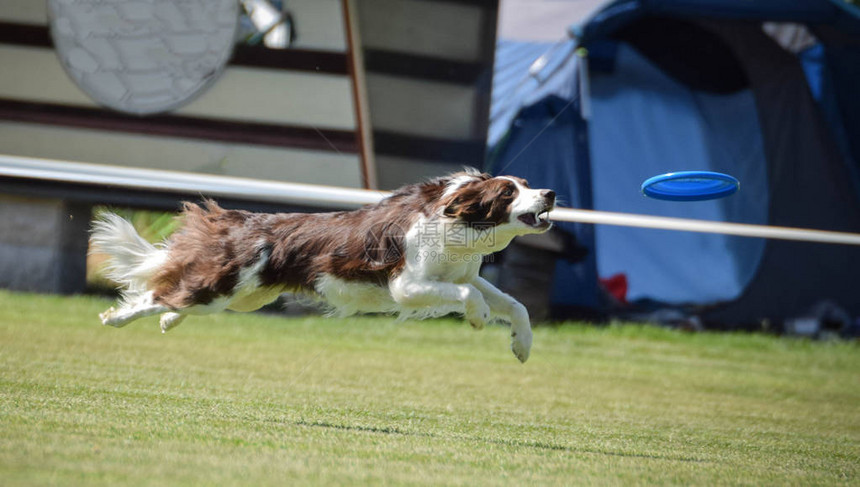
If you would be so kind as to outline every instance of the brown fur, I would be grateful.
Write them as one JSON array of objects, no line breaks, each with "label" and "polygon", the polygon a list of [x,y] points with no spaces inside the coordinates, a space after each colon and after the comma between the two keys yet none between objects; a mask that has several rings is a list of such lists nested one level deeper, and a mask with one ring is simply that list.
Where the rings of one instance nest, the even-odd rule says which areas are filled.
[{"label": "brown fur", "polygon": [[[517,196],[518,192],[515,184],[511,181],[503,179],[482,179],[464,185],[461,189],[453,194],[445,204],[444,214],[468,223],[472,225],[493,226],[508,222],[510,215],[509,209],[511,204]],[[527,188],[526,180],[518,179]]]},{"label": "brown fur", "polygon": [[201,206],[185,202],[181,229],[169,240],[169,260],[150,280],[154,302],[175,309],[209,303],[218,296],[228,295],[238,283],[240,270],[253,265],[262,255],[268,255],[268,261],[260,273],[260,286],[275,286],[294,291],[313,291],[315,282],[321,274],[330,274],[343,279],[383,285],[404,266],[404,235],[421,213],[428,216],[436,214],[444,207],[443,214],[473,224],[496,225],[508,221],[508,207],[516,196],[516,186],[509,181],[493,179],[483,173],[441,202],[447,185],[455,175],[405,187],[378,203],[354,211],[310,214],[265,214],[223,209],[209,199]]}]

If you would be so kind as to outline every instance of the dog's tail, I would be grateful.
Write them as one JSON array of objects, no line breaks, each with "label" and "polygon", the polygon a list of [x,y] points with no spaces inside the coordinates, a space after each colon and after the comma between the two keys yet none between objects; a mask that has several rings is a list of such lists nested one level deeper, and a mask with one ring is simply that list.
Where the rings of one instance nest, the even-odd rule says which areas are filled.
[{"label": "dog's tail", "polygon": [[146,292],[149,279],[167,259],[167,247],[153,245],[140,236],[129,221],[113,213],[106,212],[97,220],[93,223],[90,240],[93,251],[107,254],[108,260],[105,268],[107,277],[118,283],[125,289],[123,293],[125,298],[132,298]]}]

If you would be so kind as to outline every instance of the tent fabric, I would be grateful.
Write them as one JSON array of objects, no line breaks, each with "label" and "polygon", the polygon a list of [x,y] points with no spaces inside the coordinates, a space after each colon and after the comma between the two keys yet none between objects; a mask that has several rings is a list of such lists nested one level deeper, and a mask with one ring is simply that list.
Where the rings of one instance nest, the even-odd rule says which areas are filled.
[{"label": "tent fabric", "polygon": [[[844,159],[859,198],[860,198],[860,128],[856,128],[850,135],[847,127],[860,127],[860,118],[856,113],[860,108],[860,96],[856,95],[853,84],[848,93],[839,94],[837,87],[837,77],[828,60],[828,51],[834,50],[819,43],[800,53],[800,58],[812,95],[818,104]],[[855,63],[860,66],[860,42],[856,47]],[[854,79],[860,78],[860,69],[859,67]],[[846,125],[845,119],[850,120]]]},{"label": "tent fabric", "polygon": [[[860,232],[860,211],[855,190],[844,160],[812,96],[799,62],[765,37],[761,30],[749,25],[714,25],[732,45],[748,72],[759,108],[758,113],[768,154],[768,172],[772,190],[769,224],[849,232]],[[817,302],[830,299],[856,315],[860,313],[860,296],[854,285],[860,273],[860,248],[849,246],[825,246],[799,242],[769,241],[757,277],[733,305],[713,314],[715,320],[732,322],[750,315],[783,319],[804,313]]]},{"label": "tent fabric", "polygon": [[[569,81],[574,74],[575,66],[568,62],[575,42],[571,40],[555,43],[500,40],[496,47],[491,108],[491,121],[488,136],[488,147],[495,147],[507,133],[511,124],[522,107],[530,105],[550,95],[555,95],[565,99],[570,99],[575,96],[575,86]],[[547,54],[547,63],[537,76],[529,76],[529,70],[534,62]]]},{"label": "tent fabric", "polygon": [[[590,141],[594,207],[600,210],[722,221],[763,224],[767,222],[768,187],[764,151],[757,119],[748,115],[755,110],[752,94],[746,90],[732,95],[715,95],[691,91],[664,74],[630,47],[622,44],[618,51],[615,71],[610,74],[595,74],[592,79],[592,117],[590,121]],[[628,298],[634,300],[647,298],[674,304],[721,301],[737,298],[751,280],[764,248],[764,241],[715,234],[681,233],[599,225],[595,232],[599,275],[625,274],[629,282]],[[743,190],[732,198],[679,204],[646,198],[639,193],[640,183],[651,176],[678,170],[712,170],[731,174],[742,181]]]},{"label": "tent fabric", "polygon": [[789,2],[782,0],[758,0],[754,1],[742,0],[618,0],[609,2],[584,23],[570,28],[570,32],[587,44],[593,40],[607,37],[620,27],[635,20],[650,16],[669,18],[688,18],[754,21],[796,22],[817,25],[833,26],[840,31],[853,36],[860,35],[860,19],[854,7],[849,6],[842,0],[793,0]]},{"label": "tent fabric", "polygon": [[838,125],[844,132],[844,148],[855,165],[860,164],[860,99],[857,88],[860,77],[860,14],[859,14],[854,36],[850,36],[829,26],[818,26],[813,30],[823,44],[824,58],[822,63],[827,76],[829,91],[825,91],[821,96],[830,98],[829,109],[834,112],[829,118],[832,124]]},{"label": "tent fabric", "polygon": [[[555,95],[550,95],[520,112],[507,137],[505,157],[499,158],[491,171],[497,174],[515,174],[528,180],[532,187],[553,187],[560,203],[580,208],[592,208],[590,166],[583,164],[543,164],[542,161],[563,161],[588,160],[585,121],[581,118],[578,98],[565,99]],[[582,262],[574,264],[561,260],[556,265],[553,293],[550,300],[551,306],[563,308],[594,308],[600,305],[596,286],[597,276],[594,251],[589,256]],[[593,250],[594,228],[590,225],[559,222],[556,226],[574,236],[580,245]],[[580,138],[572,134],[583,134]]]},{"label": "tent fabric", "polygon": [[[499,44],[497,78],[508,82],[495,85],[488,169],[524,176],[536,185],[555,187],[565,203],[580,208],[860,232],[860,180],[856,164],[860,141],[860,109],[848,113],[844,107],[860,108],[855,88],[860,85],[860,16],[834,1],[800,0],[796,2],[721,0],[621,0],[609,3],[582,26],[571,29],[589,52],[590,120],[582,120],[578,63],[571,54],[577,43],[527,46]],[[860,273],[859,248],[603,226],[560,224],[593,252],[583,264],[558,263],[553,299],[554,306],[599,305],[597,277],[624,273],[630,284],[628,298],[710,305],[706,318],[716,323],[735,324],[798,316],[823,300],[832,300],[855,316],[860,315],[860,295],[853,284]],[[678,204],[644,199],[637,189],[642,180],[661,172],[705,168],[735,174],[741,181],[741,192],[719,201]],[[805,24],[821,43],[798,57],[782,48],[760,28],[764,19]],[[537,76],[528,78],[528,68],[543,53],[547,63]],[[669,48],[682,44],[684,62],[674,62]],[[690,53],[713,52],[698,59]]]}]

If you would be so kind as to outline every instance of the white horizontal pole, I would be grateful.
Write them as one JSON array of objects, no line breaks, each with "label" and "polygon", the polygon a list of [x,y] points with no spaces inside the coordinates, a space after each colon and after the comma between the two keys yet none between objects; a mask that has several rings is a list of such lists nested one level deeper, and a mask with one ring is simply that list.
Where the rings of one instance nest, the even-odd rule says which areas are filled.
[{"label": "white horizontal pole", "polygon": [[255,179],[164,170],[135,168],[4,155],[0,155],[0,175],[51,181],[102,185],[132,189],[163,191],[187,194],[198,194],[209,197],[224,197],[287,204],[295,204],[334,209],[355,208],[378,201],[389,194],[385,192],[310,184],[266,181]]},{"label": "white horizontal pole", "polygon": [[634,227],[669,230],[733,235],[738,236],[852,245],[860,245],[860,234],[788,227],[733,223],[645,215],[565,208],[557,208],[550,213],[550,218],[555,221],[559,221]]},{"label": "white horizontal pole", "polygon": [[[25,178],[52,181],[102,185],[132,189],[164,191],[187,194],[198,194],[209,197],[225,197],[285,204],[292,204],[332,209],[350,209],[377,202],[391,193],[387,192],[309,184],[265,181],[254,179],[150,169],[132,168],[116,166],[14,156],[0,155],[0,176]],[[566,208],[557,208],[550,213],[551,220],[558,221],[733,235],[739,236],[853,245],[860,245],[860,234],[775,226],[745,224]]]}]

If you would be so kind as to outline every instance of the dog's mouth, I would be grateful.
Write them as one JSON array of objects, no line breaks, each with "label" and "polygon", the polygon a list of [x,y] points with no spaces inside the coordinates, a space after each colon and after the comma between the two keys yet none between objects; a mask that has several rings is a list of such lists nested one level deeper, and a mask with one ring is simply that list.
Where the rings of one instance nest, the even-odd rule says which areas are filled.
[{"label": "dog's mouth", "polygon": [[551,223],[549,220],[549,213],[552,209],[552,206],[544,206],[544,207],[534,212],[522,214],[523,215],[518,216],[518,220],[530,227],[538,229],[545,229],[550,227]]}]

